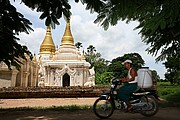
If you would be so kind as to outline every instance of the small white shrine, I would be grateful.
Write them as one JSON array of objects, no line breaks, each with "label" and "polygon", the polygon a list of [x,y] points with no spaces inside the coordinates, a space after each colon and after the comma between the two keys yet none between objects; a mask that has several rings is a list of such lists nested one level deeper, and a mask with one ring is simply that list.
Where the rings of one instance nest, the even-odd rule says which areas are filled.
[{"label": "small white shrine", "polygon": [[95,75],[94,68],[90,69],[89,70],[90,64],[85,60],[84,53],[80,54],[80,53],[75,46],[73,37],[71,33],[70,26],[70,20],[68,20],[66,24],[66,28],[63,36],[59,48],[55,48],[55,47],[51,34],[51,29],[48,25],[46,35],[40,47],[39,60],[40,69],[39,70],[39,86],[63,86],[61,87],[70,86],[91,86],[95,85]]}]

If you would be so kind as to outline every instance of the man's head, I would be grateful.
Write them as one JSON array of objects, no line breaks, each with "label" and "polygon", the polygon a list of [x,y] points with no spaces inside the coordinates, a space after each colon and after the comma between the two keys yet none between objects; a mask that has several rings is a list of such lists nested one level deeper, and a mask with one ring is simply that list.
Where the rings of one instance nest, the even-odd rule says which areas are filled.
[{"label": "man's head", "polygon": [[128,69],[131,67],[132,61],[128,59],[123,62],[121,63]]}]

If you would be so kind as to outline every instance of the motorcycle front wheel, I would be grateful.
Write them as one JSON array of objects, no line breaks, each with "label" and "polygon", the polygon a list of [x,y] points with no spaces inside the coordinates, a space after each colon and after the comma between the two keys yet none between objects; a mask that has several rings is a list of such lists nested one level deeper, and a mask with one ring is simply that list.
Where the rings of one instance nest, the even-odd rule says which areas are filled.
[{"label": "motorcycle front wheel", "polygon": [[104,119],[108,118],[113,114],[114,110],[115,109],[113,104],[111,100],[110,101],[108,100],[99,98],[99,99],[96,100],[93,106],[93,110],[96,116],[100,117],[98,118],[103,118]]}]

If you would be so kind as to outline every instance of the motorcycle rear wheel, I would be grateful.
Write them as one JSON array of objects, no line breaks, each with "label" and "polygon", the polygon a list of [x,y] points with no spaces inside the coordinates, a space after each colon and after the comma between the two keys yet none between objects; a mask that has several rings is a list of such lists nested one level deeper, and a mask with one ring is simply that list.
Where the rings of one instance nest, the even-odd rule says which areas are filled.
[{"label": "motorcycle rear wheel", "polygon": [[111,100],[110,101],[105,99],[100,99],[100,98],[96,100],[93,106],[93,110],[96,116],[98,116],[100,118],[105,119],[110,117],[113,113],[115,109],[113,104]]},{"label": "motorcycle rear wheel", "polygon": [[155,115],[158,111],[158,107],[159,109],[158,103],[155,97],[153,96],[147,96],[147,98],[144,97],[140,100],[143,102],[147,102],[147,103],[150,108],[151,109],[146,110],[142,110],[141,113],[143,115],[147,117],[149,117]]}]

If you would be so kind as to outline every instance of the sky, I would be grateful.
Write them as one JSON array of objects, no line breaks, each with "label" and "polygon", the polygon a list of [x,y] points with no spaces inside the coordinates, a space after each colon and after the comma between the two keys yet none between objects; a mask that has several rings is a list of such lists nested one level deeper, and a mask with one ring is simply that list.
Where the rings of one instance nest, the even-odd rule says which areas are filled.
[{"label": "sky", "polygon": [[[145,62],[145,66],[152,70],[156,70],[160,78],[164,79],[164,74],[166,70],[164,66],[161,62],[156,63],[155,58],[158,56],[153,56],[146,51],[145,51],[149,46],[142,42],[141,35],[139,34],[139,30],[133,30],[138,24],[138,22],[133,21],[127,24],[123,21],[119,21],[116,26],[110,26],[106,32],[100,25],[93,23],[97,15],[96,13],[91,14],[89,10],[85,10],[85,6],[80,3],[76,3],[72,0],[70,1],[71,9],[72,14],[70,23],[71,25],[71,30],[75,43],[80,42],[82,43],[83,47],[81,50],[84,49],[86,52],[88,45],[93,45],[96,49],[97,52],[101,53],[102,57],[107,60],[111,60],[129,53],[136,53],[140,54]],[[19,43],[27,46],[32,53],[38,55],[40,48],[41,43],[44,39],[46,32],[45,20],[39,20],[41,13],[34,11],[27,7],[22,3],[20,3],[20,0],[16,0],[16,3],[14,0],[10,0],[12,4],[16,7],[17,11],[21,13],[28,19],[33,23],[31,27],[35,30],[30,33],[31,34],[22,33],[18,36],[20,39]],[[63,17],[59,21],[60,25],[55,28],[51,30],[52,37],[56,46],[59,46],[65,29],[66,23]]]}]

